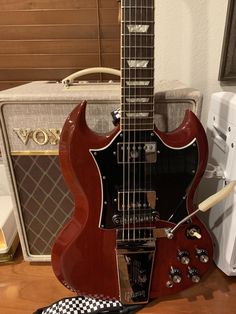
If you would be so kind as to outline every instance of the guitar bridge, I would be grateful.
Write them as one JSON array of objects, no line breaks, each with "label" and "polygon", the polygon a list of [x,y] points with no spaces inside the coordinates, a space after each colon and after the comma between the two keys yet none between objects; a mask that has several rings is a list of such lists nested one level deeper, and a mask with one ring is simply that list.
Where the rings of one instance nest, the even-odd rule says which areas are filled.
[{"label": "guitar bridge", "polygon": [[120,299],[121,303],[126,304],[143,304],[149,302],[149,294],[151,282],[152,274],[153,263],[155,254],[155,243],[154,239],[148,239],[140,241],[118,241],[116,251],[119,282]]}]

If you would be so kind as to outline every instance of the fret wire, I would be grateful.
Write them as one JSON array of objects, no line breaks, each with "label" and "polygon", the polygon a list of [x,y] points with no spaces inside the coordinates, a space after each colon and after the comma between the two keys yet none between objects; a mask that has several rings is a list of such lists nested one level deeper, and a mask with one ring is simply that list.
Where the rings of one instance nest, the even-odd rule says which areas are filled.
[{"label": "fret wire", "polygon": [[[138,89],[139,91],[139,93],[143,91],[143,92],[153,90],[154,88],[154,86],[141,86],[141,89],[139,85],[133,86],[125,85],[121,85],[121,89],[124,90],[131,90],[132,93],[133,91]],[[153,93],[151,96],[153,97]]]},{"label": "fret wire", "polygon": [[[146,102],[150,102],[152,100],[153,96],[154,95],[146,94],[143,92],[141,90],[140,95],[139,93],[135,94],[133,94],[133,92],[128,93],[128,91],[127,94],[125,88],[124,90],[123,88],[123,92],[125,92],[126,94],[121,96],[122,98],[122,100],[124,100],[128,98],[126,97],[131,98],[148,98],[150,99]],[[126,102],[129,103],[129,101]],[[144,103],[146,103],[145,101]],[[142,95],[141,93],[142,92]]]},{"label": "fret wire", "polygon": [[[135,79],[128,79],[121,81],[121,88],[124,89],[126,88],[127,90],[128,88],[133,89],[137,87],[135,86],[141,87],[141,89],[152,89],[154,88],[154,84],[153,83],[155,82],[151,82],[146,79],[144,80],[142,78],[139,78]],[[143,81],[145,82],[146,81],[150,83],[147,85],[129,85],[125,83],[136,82],[142,82]]]},{"label": "fret wire", "polygon": [[[138,89],[139,90],[138,93],[141,93],[143,91],[144,94],[145,90],[151,92],[149,91],[153,91],[154,90],[154,86],[151,85],[147,87],[140,88],[140,86],[139,85],[135,85],[138,87],[133,86],[125,85],[127,84],[123,85],[121,83],[121,88],[122,92],[125,92],[129,90],[131,91],[131,93],[135,92],[133,91]],[[152,96],[150,97],[153,97],[153,93]]]},{"label": "fret wire", "polygon": [[[151,80],[149,81],[153,80],[154,81],[153,77],[145,77],[145,79],[143,78],[139,78],[135,79],[135,81],[138,80],[142,80],[140,81],[145,80]],[[127,79],[122,78],[121,81],[125,81],[130,80],[130,79],[131,78]]]},{"label": "fret wire", "polygon": [[138,7],[143,7],[145,6],[149,8],[150,6],[153,9],[154,9],[154,4],[153,0],[152,3],[151,1],[149,6],[149,2],[148,4],[146,4],[142,2],[140,2],[137,0],[137,1],[132,4],[134,5],[130,4],[125,4],[124,2],[124,5],[122,1],[121,4],[121,8],[128,8],[130,9]]},{"label": "fret wire", "polygon": [[[152,37],[153,40],[155,36],[153,32],[149,31],[147,32],[130,32],[129,36],[131,40],[135,38],[136,36],[137,38],[138,40],[138,37]],[[125,34],[121,33],[121,39],[124,39],[122,38],[127,37],[128,40],[127,34]]]},{"label": "fret wire", "polygon": [[[135,71],[133,70],[138,69],[144,71],[150,70],[154,70],[154,66],[154,64],[152,64],[153,66],[149,67],[141,67],[137,68],[133,67],[130,67],[123,62],[122,62],[124,66],[121,67],[121,69],[127,70],[127,69],[131,71]],[[131,60],[129,59],[131,58],[127,59],[127,61]],[[150,63],[152,63],[151,61]]]},{"label": "fret wire", "polygon": [[[140,80],[144,80],[144,77],[146,81],[147,80],[151,78],[149,76],[145,76],[141,75],[141,73],[136,72],[136,76],[137,74],[136,78]],[[126,81],[135,80],[137,80],[132,76],[128,76],[130,77],[127,77]],[[123,71],[126,72],[128,71]]]},{"label": "fret wire", "polygon": [[[125,70],[123,71],[129,70],[134,72],[134,74],[141,74],[139,75],[143,74],[140,72],[135,71],[135,69],[143,71],[143,72],[152,71],[155,69],[152,67],[148,68],[144,67],[146,68],[142,67],[131,68],[129,67],[121,67],[121,70]],[[143,73],[144,74],[146,73]]]},{"label": "fret wire", "polygon": [[[152,57],[148,57],[142,56],[144,57],[135,57],[135,59],[136,60],[143,60],[144,58],[150,60],[154,60],[154,58]],[[130,56],[126,57],[122,57],[121,60],[125,60],[129,61],[131,59],[129,58],[134,58],[134,57]]]},{"label": "fret wire", "polygon": [[[133,48],[146,48],[144,49],[150,48],[150,49],[155,47],[153,46],[140,46],[136,45],[138,46],[130,45],[131,50]],[[126,47],[126,49],[124,45],[121,46],[122,50],[122,51],[129,48]]]},{"label": "fret wire", "polygon": [[[152,95],[144,94],[146,93],[138,94],[132,94],[132,91],[131,93],[120,96],[122,97],[122,101],[125,101],[126,99],[126,103],[130,103],[131,102],[127,101],[127,98],[137,99],[140,98],[150,98],[146,101],[139,101],[140,102],[139,103],[143,102],[141,103],[150,103],[152,100],[153,96]],[[137,101],[132,102],[135,104],[137,102],[139,102]],[[126,92],[124,89],[123,92]]]},{"label": "fret wire", "polygon": [[128,127],[132,126],[130,127],[134,126],[133,127],[137,126],[141,127],[143,125],[147,126],[145,127],[149,126],[153,126],[153,122],[144,122],[136,123],[138,122],[131,123],[130,121],[126,123],[125,124],[123,119],[122,126],[128,126],[126,127],[130,126]]},{"label": "fret wire", "polygon": [[[131,24],[129,23],[133,24],[131,23],[137,23],[133,25],[137,25],[142,24],[140,25],[147,24],[153,24],[155,23],[149,20],[148,21],[144,20],[135,20],[137,21],[133,20],[125,20],[125,22]],[[125,25],[124,23],[123,25]],[[139,32],[138,34],[140,34]]]},{"label": "fret wire", "polygon": [[146,3],[151,3],[153,6],[154,2],[153,1],[155,0],[122,0],[121,2],[122,6],[124,4],[125,6],[133,3],[134,5],[134,6],[138,4],[139,2],[141,6],[143,4]]},{"label": "fret wire", "polygon": [[140,3],[140,5],[142,5],[146,3],[146,4],[149,3],[147,4],[152,3],[150,4],[154,5],[154,0],[122,0],[121,3],[123,5],[128,6],[126,5],[131,5],[133,2],[134,6],[135,6]]},{"label": "fret wire", "polygon": [[[131,48],[135,48],[139,46],[146,48],[152,47],[154,43],[154,37],[140,36],[138,37],[137,35],[136,41],[134,44],[134,39],[132,36],[130,41],[128,41],[127,38],[122,38],[122,53],[125,50],[124,45],[128,45],[127,41],[129,42],[129,47]],[[149,40],[149,42],[146,41]],[[126,49],[128,49],[127,47]]]},{"label": "fret wire", "polygon": [[[145,73],[146,74],[152,75],[154,73],[149,73],[149,71],[152,72],[154,72],[154,68],[152,67],[148,68],[144,68],[140,67],[132,68],[131,69],[128,67],[121,67],[122,75],[129,71],[129,70],[133,73],[129,73],[131,76],[128,77],[131,78],[135,79],[135,74],[137,77],[138,75],[140,79],[145,77]],[[126,76],[127,78],[127,75]]]},{"label": "fret wire", "polygon": [[130,24],[134,23],[134,25],[151,25],[152,29],[155,24],[155,22],[152,18],[151,16],[148,20],[148,21],[145,19],[139,18],[141,19],[135,19],[137,20],[130,18],[132,19],[128,19],[126,18],[121,24],[121,26],[126,26],[126,24]]},{"label": "fret wire", "polygon": [[[144,49],[150,48],[154,48],[154,46],[132,46],[131,44],[130,48],[146,48]],[[126,46],[120,46],[122,47],[122,50],[129,49],[127,47],[124,49],[123,48]]]},{"label": "fret wire", "polygon": [[[127,11],[126,12],[128,16],[130,12],[132,13],[135,14],[136,13],[141,13],[139,12],[143,13],[145,11],[141,9],[144,8],[146,11],[147,13],[148,11],[153,14],[154,12],[153,7],[148,7],[148,5],[145,9],[144,7],[140,7],[136,6],[135,7],[131,6],[122,6],[121,4],[121,8],[123,11]],[[125,9],[127,9],[131,9],[130,11]],[[134,8],[135,10],[134,12],[134,9],[133,12],[132,11],[132,10],[132,8],[133,10]]]},{"label": "fret wire", "polygon": [[145,108],[146,109],[141,108],[137,109],[138,108],[131,108],[127,109],[123,107],[125,106],[121,107],[121,112],[129,112],[127,113],[133,112],[137,112],[135,111],[140,112],[147,111],[149,109],[149,111],[151,111],[155,112],[154,107],[153,105],[151,108]]},{"label": "fret wire", "polygon": [[[144,95],[146,99],[148,97],[150,99],[154,98],[153,95]],[[125,95],[121,95],[123,101],[123,98],[127,98],[126,97]],[[142,98],[144,98],[140,96],[142,95],[137,95],[138,97],[135,98]],[[144,102],[145,104],[149,102],[150,101],[145,102],[147,101]],[[134,98],[136,97],[132,97],[133,98]]]},{"label": "fret wire", "polygon": [[154,124],[153,124],[149,126],[141,126],[143,127],[137,126],[137,128],[134,127],[136,126],[134,126],[130,128],[126,127],[128,126],[122,126],[121,124],[121,131],[128,131],[126,132],[133,131],[152,131],[154,127]]},{"label": "fret wire", "polygon": [[[131,89],[132,91],[132,89],[135,90],[137,89],[137,87],[133,86],[129,86],[125,85],[127,86],[121,86],[121,89],[126,90],[124,89],[129,90]],[[144,90],[145,89],[151,90],[149,89],[154,89],[154,86],[147,86],[142,88],[142,87],[141,85],[141,89],[139,85],[138,88],[138,89],[142,90],[140,89]],[[153,98],[153,95],[152,96]]]},{"label": "fret wire", "polygon": [[130,38],[127,37],[127,35],[128,34],[123,34],[122,32],[121,37],[122,40],[124,38],[122,37],[126,37],[128,38],[126,39],[131,39],[131,40],[136,38],[137,40],[139,36],[140,37],[152,37],[153,40],[155,36],[153,33],[141,33],[141,32],[139,33],[131,32],[129,36]]},{"label": "fret wire", "polygon": [[154,84],[154,82],[153,78],[149,77],[144,78],[146,79],[140,78],[134,79],[133,76],[132,78],[128,78],[126,79],[122,78],[121,81],[121,82],[132,81],[148,81],[152,83],[153,82]]},{"label": "fret wire", "polygon": [[[120,116],[123,118],[123,121],[133,119],[137,120],[138,118],[138,116],[133,116],[135,115],[131,116],[133,115],[131,114],[136,114],[136,112],[128,112],[128,115],[130,116],[128,116],[124,114]],[[153,119],[154,115],[155,115],[154,112],[150,111],[151,112],[145,112],[144,113],[149,115],[145,117],[143,115],[143,119],[146,119],[148,117],[152,119]],[[144,112],[138,112],[137,112],[139,114]],[[141,118],[140,119],[141,121]]]},{"label": "fret wire", "polygon": [[149,105],[154,105],[154,102],[150,103],[134,103],[136,104],[129,103],[125,103],[127,102],[123,103],[122,102],[121,106],[126,106],[135,105],[138,106],[136,105],[140,106]]},{"label": "fret wire", "polygon": [[[152,103],[147,103],[149,104],[145,103],[146,108],[145,106],[146,109],[148,105],[149,106],[153,107],[154,106],[154,102]],[[140,106],[140,107],[144,104],[140,105],[142,104],[136,104],[138,103],[132,105],[132,104],[131,103],[131,108],[130,108],[131,110],[132,106],[135,108],[135,106]],[[127,108],[128,104],[124,103],[126,104],[121,104],[122,107],[120,108],[123,109],[121,108],[126,106]]]},{"label": "fret wire", "polygon": [[[130,117],[130,114],[137,113],[144,113],[142,112],[144,111],[137,111],[139,112],[133,111],[128,111],[130,112],[125,112],[129,114],[129,116],[128,116],[123,113],[122,112],[121,116],[123,120],[127,120],[135,117],[133,116],[134,117]],[[155,114],[154,111],[148,111],[148,112],[143,112],[146,113],[148,114],[148,117],[152,117],[152,120]],[[137,117],[138,119],[138,116]]]},{"label": "fret wire", "polygon": [[[153,79],[152,74],[153,76],[154,69],[153,67],[147,68],[132,68],[132,67],[130,68],[126,66],[127,67],[121,67],[121,70],[124,72],[128,72],[129,70],[131,71],[130,75],[131,73],[131,78],[135,79],[134,78],[133,75],[142,75],[140,76],[144,75],[146,78],[149,77],[151,79]],[[150,74],[149,76],[145,76],[146,75],[147,75]],[[142,78],[141,76],[140,80]],[[134,70],[137,69],[136,71]],[[150,72],[152,73],[149,73]]]},{"label": "fret wire", "polygon": [[[140,19],[140,21],[148,24],[148,25],[152,24],[150,25],[154,25],[155,23],[154,19],[151,20],[151,19],[146,20],[142,19]],[[126,23],[130,23],[130,20],[124,19],[121,24],[121,25],[125,25]],[[135,23],[136,23],[139,21],[137,20],[132,21]]]},{"label": "fret wire", "polygon": [[143,87],[142,89],[148,88],[149,89],[154,88],[154,82],[148,81],[148,79],[143,80],[142,78],[136,78],[138,79],[130,78],[131,79],[127,78],[126,80],[122,80],[121,83],[121,88],[123,89],[127,88],[126,89],[130,87],[131,89],[135,87],[133,86],[126,85],[127,82],[140,82],[145,81],[149,82],[149,85],[147,86],[141,86]]},{"label": "fret wire", "polygon": [[[154,86],[155,85],[151,84],[155,82],[151,82],[146,79],[144,80],[140,78],[138,78],[138,80],[131,78],[133,79],[127,79],[122,81],[121,84],[121,88],[124,89],[134,89],[138,87],[138,89],[143,90],[147,89],[149,90],[154,88]],[[127,82],[143,82],[142,81],[146,82],[146,81],[150,83],[147,85],[126,85]]]},{"label": "fret wire", "polygon": [[147,129],[152,130],[154,127],[154,121],[153,123],[149,123],[137,124],[132,124],[130,125],[126,124],[122,124],[122,129],[131,130],[137,131],[140,130]]},{"label": "fret wire", "polygon": [[125,127],[123,128],[121,124],[121,131],[128,131],[126,132],[131,131],[152,131],[154,126],[153,124],[152,127],[148,127],[136,128],[125,128]]},{"label": "fret wire", "polygon": [[[141,7],[143,8],[139,7],[135,7],[136,10],[137,9],[141,11],[142,8],[146,9],[147,13],[149,10],[152,14],[153,12],[153,7]],[[122,8],[124,12],[126,9],[133,9],[134,7],[122,7],[121,5],[121,10]],[[123,20],[123,22],[125,21],[127,20]]]},{"label": "fret wire", "polygon": [[143,71],[154,70],[154,67],[148,67],[150,68],[146,67],[138,67],[134,68],[133,66],[133,68],[131,67],[125,66],[120,68],[123,70],[123,69],[126,70],[130,70],[134,72],[135,69],[142,70]]},{"label": "fret wire", "polygon": [[122,6],[121,4],[121,8],[124,12],[126,9],[132,9],[130,10],[135,9],[137,9],[141,11],[143,9],[145,9],[147,11],[151,11],[152,14],[154,11],[154,7],[152,6]]},{"label": "fret wire", "polygon": [[121,69],[127,69],[134,70],[138,69],[137,70],[141,69],[146,70],[150,70],[154,69],[153,65],[154,65],[152,61],[155,61],[153,60],[152,60],[149,62],[151,66],[147,66],[149,65],[148,63],[146,67],[142,66],[129,66],[125,63],[129,63],[127,62],[133,59],[131,58],[127,58],[127,60],[125,61],[122,60],[122,65]]},{"label": "fret wire", "polygon": [[[149,98],[153,97],[153,95],[143,95],[144,97],[148,97]],[[142,95],[140,95],[138,94],[136,98],[141,98]],[[123,98],[124,97],[128,97],[126,96],[120,96]],[[129,94],[128,96],[130,96]],[[135,98],[134,96],[133,98]],[[146,103],[145,101],[144,103]]]},{"label": "fret wire", "polygon": [[[136,109],[130,109],[132,108],[127,109],[123,107],[120,109],[122,109],[121,112],[126,113],[127,112],[128,113],[139,112],[137,113],[144,112],[145,112],[145,109],[141,108],[140,109],[136,111]],[[147,112],[153,112],[156,111],[152,108],[149,108],[151,109]]]},{"label": "fret wire", "polygon": [[146,9],[146,8],[150,9],[154,9],[154,7],[152,6],[121,6],[122,9],[127,9],[127,8],[131,9],[129,8],[143,9],[143,8]]},{"label": "fret wire", "polygon": [[154,118],[152,118],[150,122],[140,121],[141,122],[134,121],[130,121],[130,119],[126,122],[124,122],[124,117],[122,120],[122,125],[128,127],[142,127],[144,124],[147,128],[147,126],[151,126],[152,125],[153,127],[154,121],[153,123]]},{"label": "fret wire", "polygon": [[[121,82],[125,84],[121,84],[121,88],[124,89],[128,89],[126,90],[130,89],[133,90],[137,88],[137,87],[138,86],[138,89],[140,89],[140,91],[144,91],[145,89],[149,90],[154,88],[155,87],[151,84],[147,85],[149,86],[145,85],[138,85],[134,86],[136,85],[127,85],[124,83],[131,82],[138,82],[138,81],[134,79],[135,80],[126,80]],[[139,81],[140,82],[144,81],[140,78]]]},{"label": "fret wire", "polygon": [[126,130],[130,129],[131,130],[137,130],[141,129],[141,131],[144,127],[145,129],[148,128],[153,129],[154,125],[154,121],[153,123],[149,123],[137,124],[130,124],[130,125],[126,123],[127,124],[122,123],[122,128],[126,127]]},{"label": "fret wire", "polygon": [[127,121],[135,123],[135,122],[146,123],[151,123],[151,120],[154,118],[152,117],[148,117],[150,116],[145,117],[141,117],[137,116],[138,117],[131,116],[133,117],[128,116],[124,116],[126,117],[123,117],[123,121]]}]

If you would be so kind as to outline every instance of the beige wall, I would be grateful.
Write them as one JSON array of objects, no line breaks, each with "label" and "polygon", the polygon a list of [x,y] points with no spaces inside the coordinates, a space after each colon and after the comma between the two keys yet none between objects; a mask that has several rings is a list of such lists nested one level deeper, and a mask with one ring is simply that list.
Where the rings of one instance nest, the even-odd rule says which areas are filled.
[{"label": "beige wall", "polygon": [[204,94],[204,101],[202,115],[202,121],[204,125],[206,124],[209,106],[210,95],[214,92],[225,90],[236,92],[236,85],[229,87],[222,86],[218,80],[218,75],[227,7],[228,0],[156,0],[156,68],[156,79],[179,79],[188,85],[199,89]]}]

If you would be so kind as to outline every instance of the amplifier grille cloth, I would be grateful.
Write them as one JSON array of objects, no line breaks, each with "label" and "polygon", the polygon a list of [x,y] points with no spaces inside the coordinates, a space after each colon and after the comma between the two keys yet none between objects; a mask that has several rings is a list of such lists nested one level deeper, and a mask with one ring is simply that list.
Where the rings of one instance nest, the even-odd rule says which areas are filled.
[{"label": "amplifier grille cloth", "polygon": [[12,156],[12,160],[17,184],[26,234],[28,241],[29,249],[31,254],[36,255],[40,254],[50,255],[53,242],[57,233],[69,218],[73,210],[73,200],[64,182],[60,169],[59,160],[58,156],[43,155],[45,156]]}]

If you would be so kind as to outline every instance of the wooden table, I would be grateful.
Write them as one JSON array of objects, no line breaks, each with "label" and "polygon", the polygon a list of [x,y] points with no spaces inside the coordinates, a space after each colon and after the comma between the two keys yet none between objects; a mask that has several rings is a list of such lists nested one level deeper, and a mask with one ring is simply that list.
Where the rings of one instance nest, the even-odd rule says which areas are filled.
[{"label": "wooden table", "polygon": [[[72,296],[74,295],[61,285],[54,276],[53,272],[49,263],[35,263],[31,264],[27,262],[23,261],[21,253],[19,251],[14,262],[7,265],[0,265],[0,314],[32,314],[38,308],[46,306],[58,300],[67,296]],[[215,267],[212,271],[197,285],[175,296],[157,300],[139,311],[140,314],[220,314],[232,314],[236,313],[236,277],[228,277]]]}]

